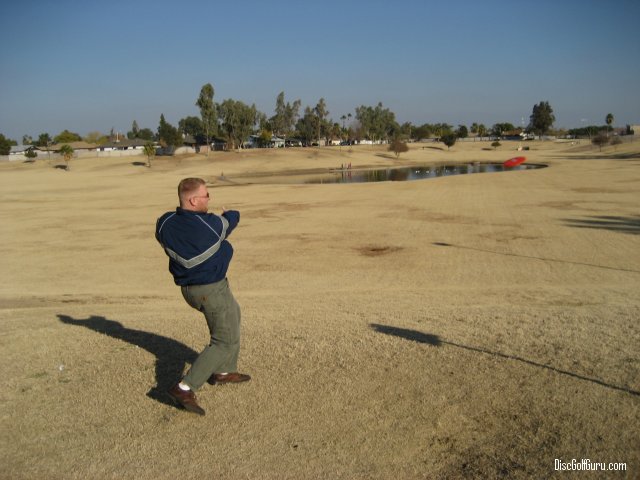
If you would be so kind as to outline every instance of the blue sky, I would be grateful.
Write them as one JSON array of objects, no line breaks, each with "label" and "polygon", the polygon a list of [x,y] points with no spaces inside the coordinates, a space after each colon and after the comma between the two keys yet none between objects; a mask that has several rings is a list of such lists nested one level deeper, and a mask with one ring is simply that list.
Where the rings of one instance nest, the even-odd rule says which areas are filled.
[{"label": "blue sky", "polygon": [[253,104],[271,117],[278,93],[284,90],[287,102],[301,98],[303,106],[314,106],[322,96],[335,122],[361,105],[383,104],[395,112],[398,122],[460,124],[510,122],[517,126],[527,122],[534,104],[548,100],[556,114],[556,127],[572,128],[587,124],[604,124],[606,113],[614,114],[616,126],[640,122],[640,4],[637,0],[439,1],[388,0],[307,2],[287,0],[219,2],[215,1],[115,0],[108,2],[85,0],[25,0],[4,5],[0,34],[0,133],[19,142],[23,135],[57,134],[65,128],[83,135],[93,131],[128,131],[135,119],[141,128],[157,129],[161,112],[172,125],[188,115],[199,116],[195,103],[202,85],[210,82],[215,88],[214,102],[230,98]]}]

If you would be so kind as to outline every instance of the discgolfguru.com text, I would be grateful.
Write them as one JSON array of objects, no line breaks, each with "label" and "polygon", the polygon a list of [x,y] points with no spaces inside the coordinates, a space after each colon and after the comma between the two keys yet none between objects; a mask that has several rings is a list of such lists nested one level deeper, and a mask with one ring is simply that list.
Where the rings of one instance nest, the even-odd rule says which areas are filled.
[{"label": "discgolfguru.com text", "polygon": [[569,462],[564,462],[560,459],[555,459],[555,471],[569,471],[573,470],[584,471],[627,471],[627,464],[619,462],[615,463],[601,462],[593,462],[589,459],[580,459],[582,460],[573,459]]}]

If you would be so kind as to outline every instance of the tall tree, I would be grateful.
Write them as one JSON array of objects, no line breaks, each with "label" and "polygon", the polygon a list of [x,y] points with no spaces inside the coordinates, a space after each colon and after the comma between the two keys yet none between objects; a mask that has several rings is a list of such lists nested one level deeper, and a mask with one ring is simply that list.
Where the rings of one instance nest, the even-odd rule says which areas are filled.
[{"label": "tall tree", "polygon": [[553,114],[553,110],[547,101],[542,101],[538,104],[534,105],[532,113],[530,117],[529,129],[535,133],[540,137],[548,132],[555,121],[555,117]]},{"label": "tall tree", "polygon": [[183,133],[192,136],[199,142],[203,140],[205,144],[209,144],[205,133],[203,124],[200,118],[193,116],[189,116],[180,120],[178,126],[179,130]]},{"label": "tall tree", "polygon": [[320,98],[319,103],[314,107],[314,112],[317,118],[316,127],[316,138],[319,142],[322,135],[326,138],[330,129],[330,122],[327,121],[327,117],[329,113],[326,107],[326,104],[324,98]]},{"label": "tall tree", "polygon": [[[210,83],[206,83],[201,89],[199,97],[195,105],[199,107],[202,121],[202,125],[207,145],[210,146],[210,140],[217,131],[217,121],[216,106],[213,101],[214,93],[214,88]],[[208,156],[209,149],[207,149],[207,154]]]},{"label": "tall tree", "polygon": [[383,140],[387,140],[392,137],[399,127],[395,119],[395,114],[388,109],[383,107],[383,105],[380,101],[375,108],[370,106],[361,106],[356,108],[356,119],[360,124],[364,136],[369,139],[374,141]]},{"label": "tall tree", "polygon": [[[471,125],[470,132],[473,134],[477,137],[478,137],[482,138],[486,133],[486,128],[483,124],[479,124],[475,122]],[[474,142],[476,140],[475,136],[474,138]]]},{"label": "tall tree", "polygon": [[453,134],[453,126],[449,124],[445,123],[437,123],[432,125],[433,132],[434,132],[436,136],[440,139],[446,135]]},{"label": "tall tree", "polygon": [[182,145],[182,136],[178,130],[166,121],[164,116],[165,115],[161,114],[160,121],[158,129],[158,136],[161,146],[167,149],[172,154],[176,147]]},{"label": "tall tree", "polygon": [[49,149],[50,144],[51,146],[52,140],[51,136],[47,133],[41,133],[38,138],[36,142],[36,146],[43,147],[47,147],[48,159],[50,162],[51,158],[51,153]]},{"label": "tall tree", "polygon": [[278,136],[284,135],[287,128],[286,121],[286,111],[285,96],[284,91],[277,96],[275,110],[275,115],[270,118],[270,123],[273,133]]},{"label": "tall tree", "polygon": [[138,138],[143,140],[152,141],[154,140],[154,134],[152,130],[148,128],[143,128],[139,131],[138,136]]},{"label": "tall tree", "polygon": [[305,145],[311,145],[314,141],[317,129],[318,118],[313,109],[312,110],[308,105],[305,109],[304,114],[297,122],[297,130],[299,135],[302,139]]},{"label": "tall tree", "polygon": [[301,102],[299,99],[294,101],[293,104],[286,102],[285,104],[285,95],[282,91],[278,96],[276,100],[275,115],[269,119],[272,131],[276,135],[286,140],[286,137],[290,135],[294,128],[298,119]]},{"label": "tall tree", "polygon": [[107,142],[107,137],[100,132],[96,131],[91,131],[93,132],[89,132],[84,138],[84,141],[88,143],[98,144]]},{"label": "tall tree", "polygon": [[72,142],[81,141],[82,140],[81,136],[76,133],[68,131],[66,128],[64,131],[63,131],[54,138],[55,143],[68,143]]},{"label": "tall tree", "polygon": [[132,126],[131,131],[127,132],[127,138],[132,139],[140,138],[139,137],[139,133],[140,131],[136,120],[132,121]]},{"label": "tall tree", "polygon": [[498,137],[502,137],[502,136],[505,132],[509,132],[515,130],[515,128],[513,124],[506,122],[502,122],[504,123],[497,123],[492,126],[492,128],[491,133],[496,136]]},{"label": "tall tree", "polygon": [[255,105],[249,106],[240,101],[236,101],[231,99],[227,99],[218,106],[218,112],[221,123],[221,128],[230,144],[232,149],[240,148],[252,132],[258,118],[257,110]]}]

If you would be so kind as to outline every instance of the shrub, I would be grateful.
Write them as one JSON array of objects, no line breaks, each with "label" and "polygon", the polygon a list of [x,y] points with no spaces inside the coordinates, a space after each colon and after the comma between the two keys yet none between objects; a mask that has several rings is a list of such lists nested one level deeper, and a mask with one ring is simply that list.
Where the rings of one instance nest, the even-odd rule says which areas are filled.
[{"label": "shrub", "polygon": [[442,140],[444,144],[448,147],[448,149],[456,143],[457,138],[455,134],[447,134],[442,136]]},{"label": "shrub", "polygon": [[389,146],[388,150],[394,152],[396,156],[396,158],[399,158],[400,153],[403,153],[408,151],[409,149],[408,145],[404,142],[397,138],[392,140]]},{"label": "shrub", "polygon": [[606,134],[602,133],[600,133],[592,138],[592,144],[597,145],[601,151],[603,146],[604,146],[609,143],[610,139],[609,138]]}]

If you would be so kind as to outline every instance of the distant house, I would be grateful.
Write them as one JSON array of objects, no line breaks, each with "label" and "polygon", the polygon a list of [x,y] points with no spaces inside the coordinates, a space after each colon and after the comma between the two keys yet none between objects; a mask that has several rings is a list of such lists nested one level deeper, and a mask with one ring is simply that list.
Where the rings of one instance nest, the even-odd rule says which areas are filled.
[{"label": "distant house", "polygon": [[9,161],[16,161],[25,160],[28,158],[24,155],[30,150],[34,150],[37,148],[32,145],[19,145],[17,146],[11,146],[10,152],[7,157]]},{"label": "distant house", "polygon": [[295,138],[287,138],[286,141],[286,147],[301,147],[303,146],[303,142],[301,139]]},{"label": "distant house", "polygon": [[285,140],[282,138],[276,136],[272,136],[269,142],[265,146],[259,135],[250,135],[248,139],[243,143],[244,148],[283,148],[285,145]]},{"label": "distant house", "polygon": [[250,135],[244,142],[243,144],[244,148],[257,148],[261,147],[260,137],[257,135]]},{"label": "distant house", "polygon": [[56,144],[52,144],[48,146],[41,146],[37,147],[38,150],[46,152],[59,152],[60,148],[64,145],[69,145],[73,149],[75,153],[80,153],[91,152],[96,151],[97,145],[82,141],[77,141],[73,142],[64,142]]},{"label": "distant house", "polygon": [[188,134],[184,134],[182,135],[183,139],[183,145],[184,145],[195,148],[198,144],[197,140],[192,135]]},{"label": "distant house", "polygon": [[96,153],[97,145],[82,141],[77,141],[73,142],[64,142],[56,144],[52,144],[48,146],[40,146],[36,147],[37,151],[46,152],[50,159],[51,153],[58,154],[63,145],[69,145],[73,149],[75,157],[86,156],[94,156]]},{"label": "distant house", "polygon": [[511,140],[520,141],[529,139],[533,139],[535,138],[534,134],[525,132],[522,128],[515,128],[517,129],[502,132],[502,139],[507,140]]},{"label": "distant house", "polygon": [[188,154],[201,152],[206,153],[207,151],[207,145],[199,145],[198,141],[191,135],[187,134],[183,134],[183,145],[175,149],[174,154]]},{"label": "distant house", "polygon": [[225,139],[217,138],[213,138],[211,141],[211,148],[215,151],[226,151],[227,149],[227,142]]},{"label": "distant house", "polygon": [[[225,151],[227,148],[227,141],[223,139],[214,137],[209,139],[211,143],[208,145],[202,142],[203,138],[199,141],[191,135],[183,134],[183,146],[176,150],[176,153],[206,153],[212,151]],[[188,147],[188,149],[183,147]]]},{"label": "distant house", "polygon": [[150,141],[137,138],[135,139],[124,139],[117,141],[112,141],[102,144],[97,147],[98,151],[105,152],[114,151],[137,150],[143,150],[145,146]]},{"label": "distant house", "polygon": [[28,149],[35,148],[31,145],[19,145],[15,146],[11,146],[9,155],[14,155],[25,154]]}]

